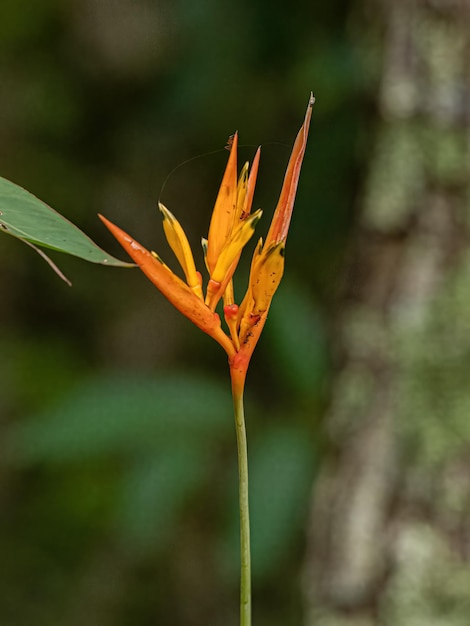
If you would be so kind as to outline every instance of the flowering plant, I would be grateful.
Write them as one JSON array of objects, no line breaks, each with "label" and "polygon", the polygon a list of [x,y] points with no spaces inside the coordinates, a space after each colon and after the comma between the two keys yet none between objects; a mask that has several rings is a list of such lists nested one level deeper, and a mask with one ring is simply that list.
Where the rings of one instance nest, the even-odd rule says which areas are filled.
[{"label": "flowering plant", "polygon": [[[236,305],[232,279],[244,247],[250,239],[262,214],[261,209],[251,212],[260,156],[259,147],[250,168],[247,162],[237,176],[237,155],[238,133],[231,138],[230,154],[211,218],[207,239],[202,240],[205,262],[209,277],[204,295],[202,274],[197,271],[189,242],[178,220],[163,204],[159,203],[165,235],[184,272],[186,282],[177,276],[162,260],[159,255],[146,249],[125,232],[104,217],[100,218],[133,260],[169,301],[198,327],[217,341],[227,353],[230,371],[238,448],[240,504],[241,580],[240,626],[251,626],[251,584],[247,446],[243,402],[244,385],[250,360],[265,324],[273,296],[279,285],[284,271],[284,252],[302,163],[305,151],[314,97],[311,93],[304,121],[295,141],[277,206],[266,239],[258,241],[253,255],[247,291],[240,305]],[[223,313],[228,332],[224,332],[216,306],[223,300]]]}]

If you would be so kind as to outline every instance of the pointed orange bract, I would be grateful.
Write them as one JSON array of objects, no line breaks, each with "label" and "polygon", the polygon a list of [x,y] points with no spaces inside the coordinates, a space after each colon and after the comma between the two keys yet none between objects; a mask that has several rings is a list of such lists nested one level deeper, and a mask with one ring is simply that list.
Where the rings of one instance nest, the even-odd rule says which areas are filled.
[{"label": "pointed orange bract", "polygon": [[[260,156],[260,148],[256,153],[250,172],[248,162],[242,169],[241,175],[237,178],[237,155],[238,133],[233,136],[229,158],[213,211],[207,241],[203,240],[206,265],[210,275],[204,299],[201,274],[196,270],[190,246],[182,227],[170,211],[160,204],[164,222],[164,231],[171,247],[184,271],[187,283],[173,273],[155,253],[151,253],[118,227],[100,215],[103,222],[145,274],[172,304],[203,331],[215,339],[224,349],[228,356],[234,392],[241,394],[251,356],[263,329],[272,299],[283,275],[285,244],[292,214],[299,177],[306,146],[314,98],[311,94],[304,122],[297,136],[288,165],[280,196],[265,242],[259,241],[253,255],[247,292],[240,307],[235,304],[232,281],[242,250],[254,233],[254,229],[262,214],[261,210],[251,213]],[[224,315],[230,334],[225,333],[215,309],[220,298],[224,298]]]},{"label": "pointed orange bract", "polygon": [[305,152],[313,105],[315,101],[313,94],[311,94],[305,117],[304,122],[296,138],[288,165],[279,200],[271,224],[266,240],[265,246],[269,246],[273,242],[275,243],[286,240],[290,223],[303,159]]},{"label": "pointed orange bract", "polygon": [[129,255],[151,281],[176,308],[202,330],[214,338],[226,351],[229,355],[235,353],[229,339],[222,329],[219,316],[215,313],[211,312],[189,287],[164,264],[157,255],[154,255],[133,239],[126,233],[101,215],[99,217]]},{"label": "pointed orange bract", "polygon": [[235,133],[232,141],[229,158],[215,204],[209,228],[207,251],[207,264],[210,272],[212,272],[216,264],[220,253],[230,233],[237,202],[237,159],[238,133]]}]

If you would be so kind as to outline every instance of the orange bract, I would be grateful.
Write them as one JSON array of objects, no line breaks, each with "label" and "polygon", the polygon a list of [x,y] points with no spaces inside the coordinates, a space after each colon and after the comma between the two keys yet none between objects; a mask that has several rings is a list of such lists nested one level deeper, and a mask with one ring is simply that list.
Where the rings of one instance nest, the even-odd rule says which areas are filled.
[{"label": "orange bract", "polygon": [[[234,301],[232,281],[242,250],[254,233],[254,229],[262,214],[261,210],[251,213],[260,156],[260,148],[256,153],[250,172],[248,162],[242,169],[241,174],[237,178],[237,156],[238,134],[233,135],[229,158],[213,211],[207,240],[203,239],[206,265],[209,275],[205,298],[203,294],[201,273],[197,272],[190,246],[181,225],[169,210],[160,204],[165,235],[185,274],[186,283],[167,267],[155,253],[151,253],[110,221],[100,215],[103,222],[145,274],[174,306],[202,330],[214,338],[228,353],[234,387],[243,386],[249,362],[266,320],[271,301],[283,275],[284,265],[284,251],[306,144],[314,98],[311,94],[304,122],[295,141],[278,203],[264,245],[260,238],[253,255],[248,288],[239,308]],[[224,301],[224,316],[231,335],[224,333],[215,308],[222,297]]]}]

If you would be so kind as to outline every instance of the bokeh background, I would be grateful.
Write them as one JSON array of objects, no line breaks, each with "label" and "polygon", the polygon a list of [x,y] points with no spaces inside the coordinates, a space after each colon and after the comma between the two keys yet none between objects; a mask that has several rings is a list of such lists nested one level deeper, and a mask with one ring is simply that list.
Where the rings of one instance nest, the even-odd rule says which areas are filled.
[{"label": "bokeh background", "polygon": [[[265,209],[259,232],[266,232],[292,145],[313,88],[317,99],[287,250],[287,269],[250,368],[246,396],[250,457],[253,543],[254,623],[258,626],[468,625],[470,572],[469,396],[467,378],[470,354],[466,234],[468,214],[469,2],[419,1],[412,3],[367,0],[293,3],[144,0],[2,0],[0,7],[0,174],[24,187],[65,215],[111,253],[124,257],[95,215],[101,212],[176,267],[162,231],[157,205],[159,198],[179,217],[196,251],[207,226],[227,157],[226,140],[237,129],[240,134],[240,160],[251,160],[259,143],[264,147],[254,205]],[[238,618],[238,538],[236,453],[226,357],[219,347],[178,314],[137,270],[106,268],[59,255],[53,257],[74,285],[67,288],[31,250],[5,235],[0,245],[0,424],[2,444],[0,476],[0,625],[14,626],[236,625]],[[248,277],[248,252],[235,287],[240,301]]]}]

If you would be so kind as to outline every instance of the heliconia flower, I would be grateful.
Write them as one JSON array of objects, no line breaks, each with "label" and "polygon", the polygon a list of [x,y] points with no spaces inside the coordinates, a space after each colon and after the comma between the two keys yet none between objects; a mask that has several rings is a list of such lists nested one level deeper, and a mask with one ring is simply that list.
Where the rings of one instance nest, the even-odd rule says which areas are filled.
[{"label": "heliconia flower", "polygon": [[[228,355],[233,385],[242,390],[250,359],[266,320],[272,298],[281,280],[284,269],[284,253],[302,162],[304,156],[314,98],[311,94],[303,124],[295,141],[277,206],[265,241],[259,240],[253,255],[247,292],[240,306],[235,303],[232,281],[242,250],[252,236],[262,214],[261,210],[251,211],[260,157],[260,148],[256,153],[251,168],[247,162],[237,177],[237,155],[238,133],[232,137],[229,158],[215,204],[210,224],[208,237],[202,241],[206,266],[209,276],[205,297],[203,293],[202,276],[196,269],[192,252],[183,228],[171,212],[160,202],[159,207],[163,217],[163,227],[167,240],[182,268],[187,282],[179,278],[154,252],[150,252],[118,227],[102,216],[100,218],[130,256],[152,282],[176,308],[223,347]],[[222,329],[220,318],[215,309],[223,298],[223,311],[229,334]]]}]

